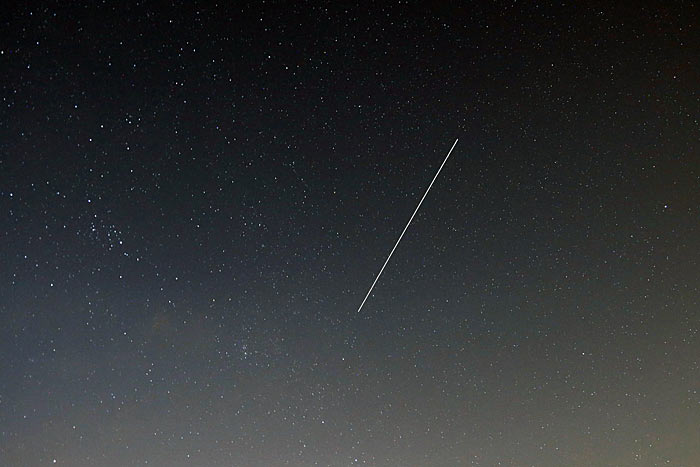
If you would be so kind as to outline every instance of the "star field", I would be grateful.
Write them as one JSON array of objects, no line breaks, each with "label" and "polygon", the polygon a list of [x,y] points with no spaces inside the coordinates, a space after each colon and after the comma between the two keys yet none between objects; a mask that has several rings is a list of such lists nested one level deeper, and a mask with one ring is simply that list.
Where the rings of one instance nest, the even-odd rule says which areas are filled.
[{"label": "star field", "polygon": [[[697,5],[691,2],[625,5],[521,2],[440,6],[410,2],[351,4],[264,1],[256,4],[47,2],[12,6],[0,23],[0,466],[483,466],[700,465],[700,47]],[[356,309],[455,138],[459,142],[363,308]]]}]

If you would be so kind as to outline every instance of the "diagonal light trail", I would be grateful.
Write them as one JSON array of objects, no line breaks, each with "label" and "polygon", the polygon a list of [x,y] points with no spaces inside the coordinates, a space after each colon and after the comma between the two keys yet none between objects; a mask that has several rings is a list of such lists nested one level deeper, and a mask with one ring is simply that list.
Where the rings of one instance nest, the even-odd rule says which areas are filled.
[{"label": "diagonal light trail", "polygon": [[423,196],[417,206],[411,217],[403,230],[396,243],[392,249],[382,267],[377,275],[357,311],[359,313],[370,295],[374,287],[389,261],[391,257],[404,235],[427,195],[455,147],[459,139],[456,139],[440,167],[439,168]]}]

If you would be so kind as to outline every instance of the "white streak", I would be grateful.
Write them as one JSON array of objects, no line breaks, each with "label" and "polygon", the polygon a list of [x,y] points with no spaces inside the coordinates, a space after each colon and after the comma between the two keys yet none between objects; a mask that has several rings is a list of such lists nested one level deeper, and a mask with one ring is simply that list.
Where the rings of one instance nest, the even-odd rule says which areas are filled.
[{"label": "white streak", "polygon": [[359,313],[361,310],[390,259],[404,235],[427,195],[455,147],[458,141],[457,138],[435,175],[412,215],[402,232],[387,258],[368,291],[357,311]]}]

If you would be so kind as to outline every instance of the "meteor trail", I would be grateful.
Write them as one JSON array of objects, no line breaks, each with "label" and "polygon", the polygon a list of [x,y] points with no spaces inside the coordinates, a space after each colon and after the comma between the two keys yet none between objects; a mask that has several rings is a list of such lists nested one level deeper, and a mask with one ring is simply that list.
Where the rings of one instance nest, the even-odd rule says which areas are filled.
[{"label": "meteor trail", "polygon": [[428,193],[453,150],[458,142],[458,139],[456,139],[440,167],[439,168],[412,215],[402,232],[383,265],[373,282],[362,302],[357,311],[359,313],[372,291],[379,278],[389,261],[391,257],[401,240]]}]

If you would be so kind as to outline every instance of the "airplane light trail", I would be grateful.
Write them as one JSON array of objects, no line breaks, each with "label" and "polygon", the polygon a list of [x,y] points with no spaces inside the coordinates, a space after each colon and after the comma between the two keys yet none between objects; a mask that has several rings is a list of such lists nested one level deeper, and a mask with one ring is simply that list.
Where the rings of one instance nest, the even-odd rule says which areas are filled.
[{"label": "airplane light trail", "polygon": [[370,295],[374,287],[389,261],[408,228],[411,222],[418,211],[421,205],[438,176],[457,143],[459,139],[456,139],[440,167],[439,168],[423,196],[418,204],[411,217],[406,225],[379,272],[373,282],[357,311],[359,313]]}]

